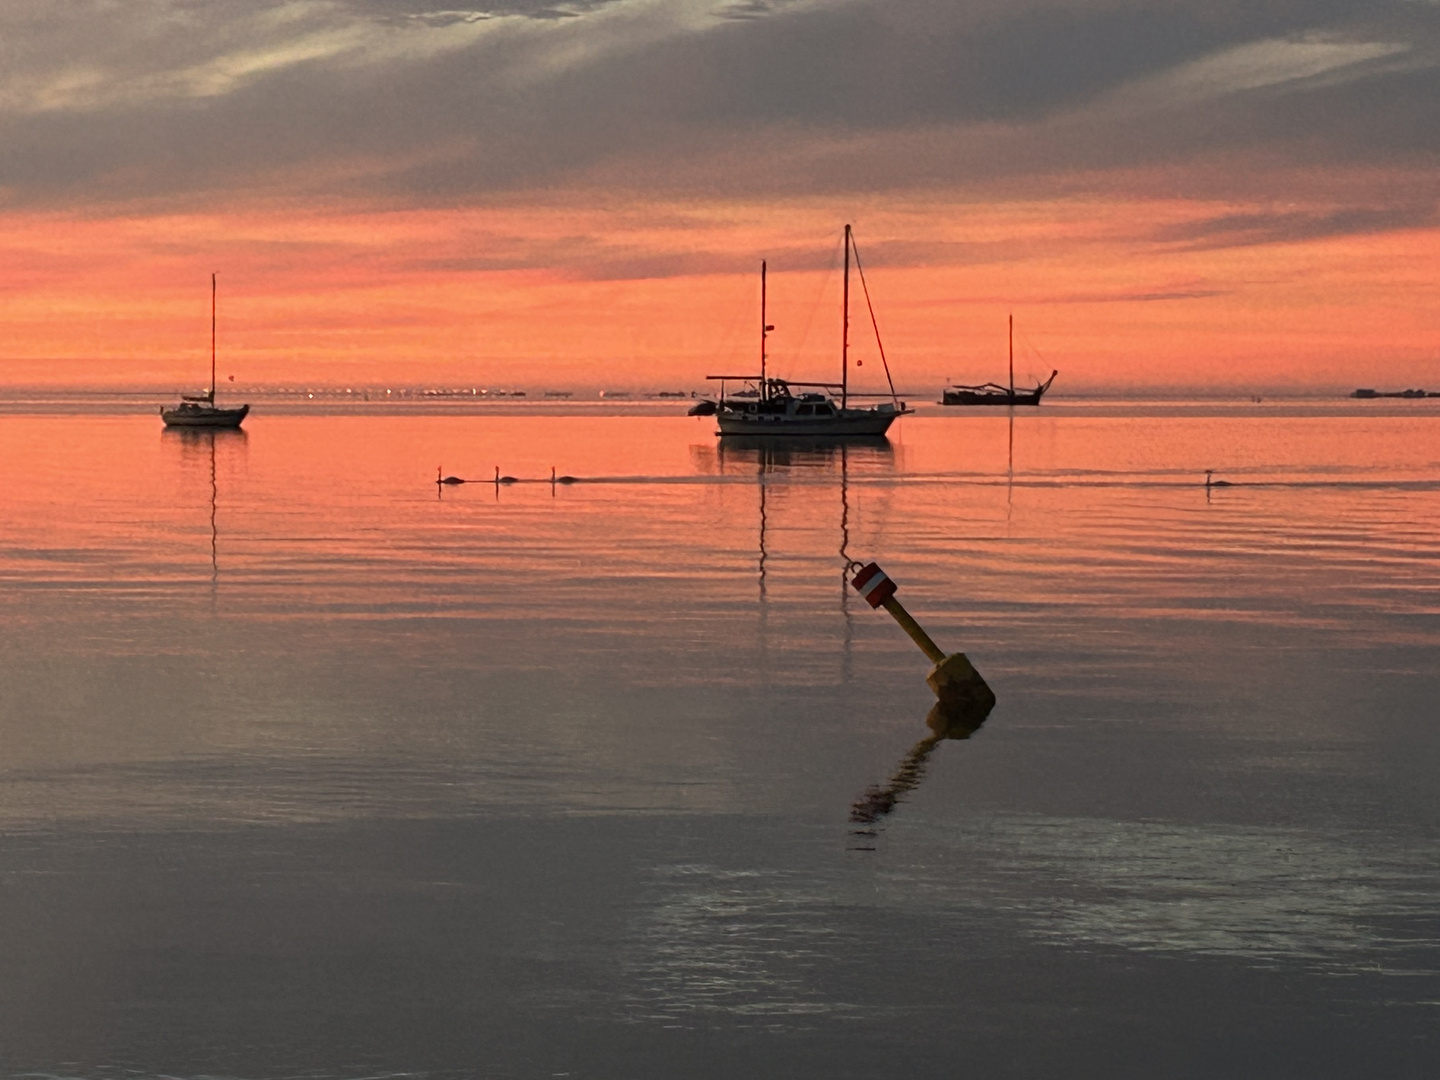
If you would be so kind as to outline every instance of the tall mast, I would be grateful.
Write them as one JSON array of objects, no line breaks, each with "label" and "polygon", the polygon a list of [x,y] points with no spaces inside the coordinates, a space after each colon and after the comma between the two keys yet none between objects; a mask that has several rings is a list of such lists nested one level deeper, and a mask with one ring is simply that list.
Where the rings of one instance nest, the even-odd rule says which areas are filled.
[{"label": "tall mast", "polygon": [[851,226],[846,223],[844,234],[844,277],[842,311],[842,409],[846,407],[848,392],[848,330],[849,318],[848,311],[851,233]]},{"label": "tall mast", "polygon": [[212,350],[211,379],[209,393],[209,398],[213,402],[215,396],[216,380],[216,273],[212,272]]},{"label": "tall mast", "polygon": [[1009,389],[1013,405],[1014,391],[1013,341],[1013,312],[1009,317]]},{"label": "tall mast", "polygon": [[766,378],[766,336],[769,328],[766,321],[766,262],[762,259],[761,276],[761,329],[760,352],[760,369],[761,381],[760,392],[762,401],[768,399],[768,388]]}]

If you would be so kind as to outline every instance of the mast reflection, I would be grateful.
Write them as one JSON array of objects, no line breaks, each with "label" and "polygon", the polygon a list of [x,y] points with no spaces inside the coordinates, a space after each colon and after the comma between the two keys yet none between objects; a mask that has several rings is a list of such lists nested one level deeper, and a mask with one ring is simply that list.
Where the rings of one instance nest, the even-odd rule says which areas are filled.
[{"label": "mast reflection", "polygon": [[772,498],[771,484],[791,479],[808,482],[809,491],[826,492],[831,476],[837,481],[839,500],[836,580],[840,612],[844,622],[841,659],[841,683],[848,684],[852,678],[854,623],[847,572],[853,560],[850,551],[852,472],[879,476],[894,471],[896,450],[887,437],[846,438],[802,437],[777,438],[726,436],[713,443],[691,446],[690,451],[695,470],[706,475],[744,479],[753,478],[757,486],[757,554],[755,568],[759,609],[757,635],[762,671],[767,657],[771,564],[774,558],[768,530],[782,499]]},{"label": "mast reflection", "polygon": [[203,461],[209,470],[210,580],[212,599],[217,595],[219,576],[218,553],[218,483],[217,452],[221,446],[238,450],[246,446],[247,434],[243,429],[167,427],[162,430],[161,441],[179,446],[181,463],[190,467]]},{"label": "mast reflection", "polygon": [[993,703],[978,706],[969,703],[947,705],[937,701],[925,719],[931,734],[917,743],[902,759],[885,785],[871,785],[851,806],[850,824],[865,827],[852,830],[853,835],[874,836],[874,827],[924,780],[928,760],[942,741],[968,739],[983,725],[993,707]]},{"label": "mast reflection", "polygon": [[733,436],[718,440],[715,459],[716,472],[722,475],[753,473],[757,480],[759,521],[757,574],[760,601],[766,600],[767,546],[767,486],[771,475],[809,468],[837,472],[840,485],[841,516],[839,552],[842,560],[839,575],[842,610],[848,614],[848,580],[844,574],[849,565],[849,469],[852,461],[870,464],[893,464],[894,446],[885,438],[850,438],[846,439],[792,438],[781,440]]}]

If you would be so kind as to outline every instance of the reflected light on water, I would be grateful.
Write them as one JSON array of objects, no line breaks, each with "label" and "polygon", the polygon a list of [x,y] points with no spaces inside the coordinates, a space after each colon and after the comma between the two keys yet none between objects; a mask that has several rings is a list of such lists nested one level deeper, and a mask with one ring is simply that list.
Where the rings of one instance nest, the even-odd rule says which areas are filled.
[{"label": "reflected light on water", "polygon": [[[510,1075],[550,1075],[613,1062],[609,1075],[947,1075],[961,1059],[986,1076],[1106,1072],[1113,1047],[1164,1045],[1208,1075],[1298,1075],[1318,1059],[1403,1076],[1440,1000],[1436,697],[1440,695],[1440,414],[1049,404],[1031,414],[907,416],[888,443],[720,443],[710,422],[677,416],[256,412],[241,433],[161,434],[156,416],[8,412],[0,426],[5,509],[0,529],[0,921],[11,929],[0,1012],[0,1066],[55,1075],[461,1075],[481,1060]],[[999,698],[989,715],[934,712],[925,656],[847,586],[847,566],[879,560],[938,647],[968,654]],[[435,465],[458,477],[518,481],[437,485]],[[1234,486],[1205,489],[1205,469]]]}]

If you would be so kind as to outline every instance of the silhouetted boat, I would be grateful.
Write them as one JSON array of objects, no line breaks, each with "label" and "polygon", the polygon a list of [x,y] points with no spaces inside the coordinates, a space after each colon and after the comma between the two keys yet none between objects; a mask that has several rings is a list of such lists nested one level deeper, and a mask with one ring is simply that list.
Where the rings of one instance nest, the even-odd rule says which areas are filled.
[{"label": "silhouetted boat", "polygon": [[[850,261],[854,247],[851,228],[847,223],[844,233],[844,287],[842,305],[841,381],[837,383],[801,383],[767,376],[767,334],[775,328],[766,321],[766,265],[762,260],[760,375],[735,375],[707,376],[708,380],[722,382],[719,399],[700,402],[689,410],[691,415],[716,415],[720,435],[772,438],[802,436],[857,437],[883,436],[895,419],[911,410],[896,398],[891,384],[892,401],[868,408],[855,408],[848,405],[848,349]],[[724,385],[730,380],[749,384],[750,388],[727,396]],[[838,401],[831,395],[838,389]],[[854,259],[859,268],[858,250]]]},{"label": "silhouetted boat", "polygon": [[1350,396],[1357,399],[1373,399],[1384,398],[1407,399],[1423,399],[1429,397],[1440,397],[1440,393],[1428,392],[1423,389],[1409,389],[1401,391],[1383,392],[1367,388],[1362,388],[1354,391]]},{"label": "silhouetted boat", "polygon": [[208,391],[201,395],[183,395],[179,404],[170,408],[160,407],[160,414],[166,426],[193,428],[238,428],[248,413],[248,404],[229,408],[218,406],[215,402],[216,388],[216,275],[212,272],[212,349],[211,378]]},{"label": "silhouetted boat", "polygon": [[1038,405],[1058,374],[1058,370],[1053,371],[1049,379],[1030,390],[1016,391],[1014,384],[1013,338],[1013,314],[1009,321],[1009,364],[1010,380],[1008,388],[992,382],[973,386],[955,385],[943,389],[940,405],[1003,405]]}]

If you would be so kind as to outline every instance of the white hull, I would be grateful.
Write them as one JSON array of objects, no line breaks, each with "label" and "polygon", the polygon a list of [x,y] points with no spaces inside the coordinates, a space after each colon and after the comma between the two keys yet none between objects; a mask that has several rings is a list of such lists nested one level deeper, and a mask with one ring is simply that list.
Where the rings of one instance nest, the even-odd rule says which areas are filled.
[{"label": "white hull", "polygon": [[749,436],[753,437],[882,436],[902,411],[883,406],[877,409],[841,409],[837,415],[824,417],[798,417],[794,415],[721,411],[717,417],[720,435]]}]

